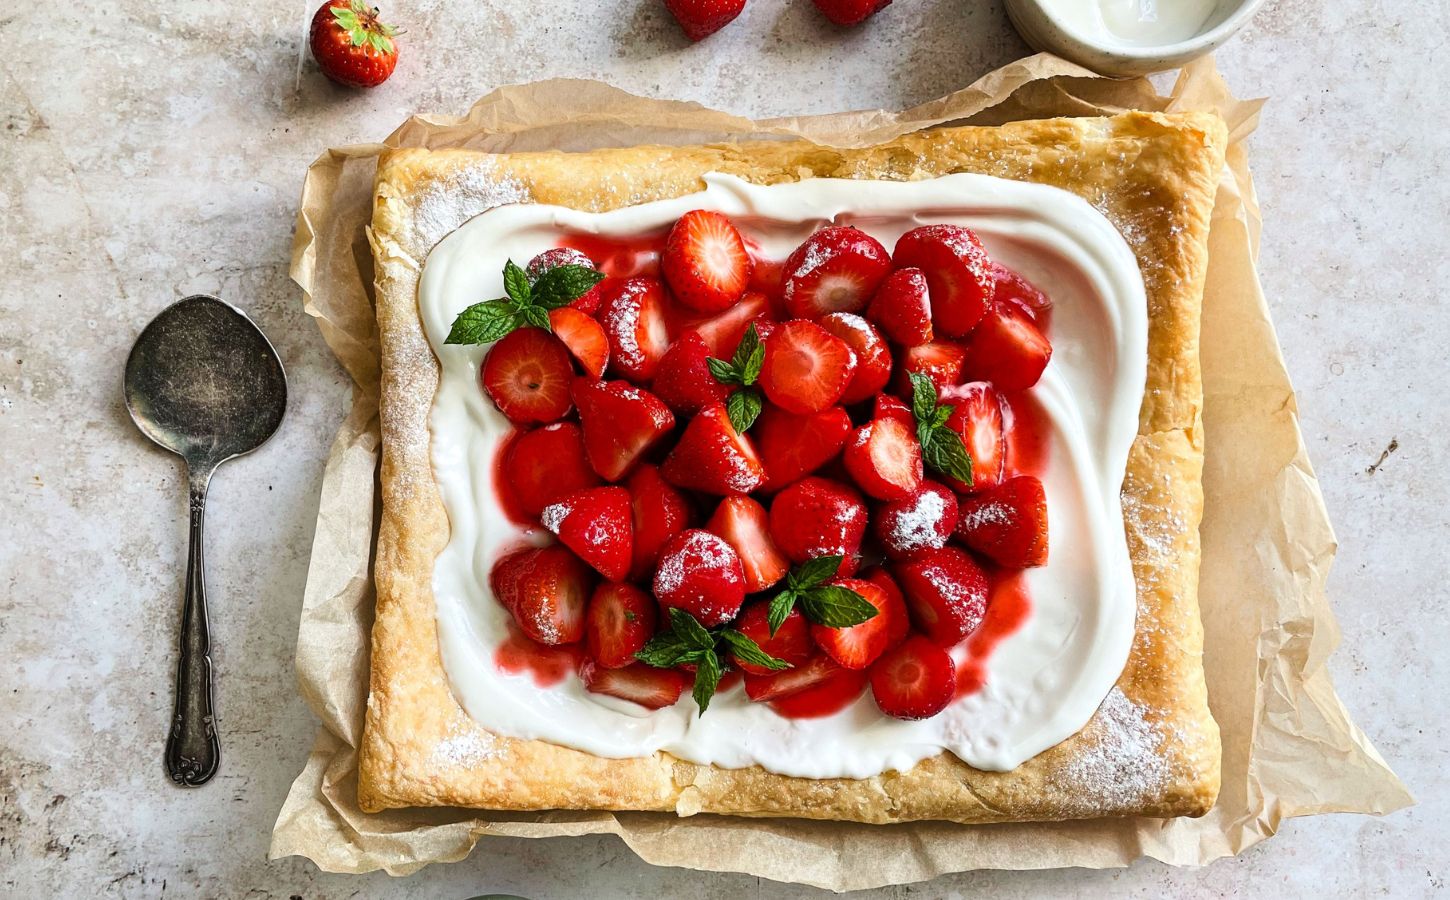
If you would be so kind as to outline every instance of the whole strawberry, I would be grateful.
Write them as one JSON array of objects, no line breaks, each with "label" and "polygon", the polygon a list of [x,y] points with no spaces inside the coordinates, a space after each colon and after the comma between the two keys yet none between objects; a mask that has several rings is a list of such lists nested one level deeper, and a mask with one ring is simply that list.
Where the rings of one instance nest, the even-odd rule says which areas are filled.
[{"label": "whole strawberry", "polygon": [[697,42],[719,30],[738,16],[744,8],[746,0],[665,0],[666,7],[679,23],[688,38],[692,41]]},{"label": "whole strawberry", "polygon": [[324,74],[334,81],[352,87],[371,87],[381,84],[392,74],[397,62],[397,46],[393,39],[397,30],[379,20],[379,10],[360,0],[329,0],[318,9],[312,20],[309,39],[312,53]]},{"label": "whole strawberry", "polygon": [[891,0],[812,0],[818,9],[835,24],[843,26],[855,26],[890,4]]}]

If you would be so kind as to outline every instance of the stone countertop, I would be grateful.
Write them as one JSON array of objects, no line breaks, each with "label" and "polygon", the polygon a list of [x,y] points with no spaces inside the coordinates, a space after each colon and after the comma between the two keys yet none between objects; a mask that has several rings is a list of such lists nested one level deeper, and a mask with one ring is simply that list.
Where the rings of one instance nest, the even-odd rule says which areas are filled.
[{"label": "stone countertop", "polygon": [[[826,25],[804,0],[755,0],[737,22],[701,46],[688,46],[657,0],[557,0],[552,4],[391,0],[387,12],[407,28],[398,74],[372,93],[345,92],[324,81],[304,51],[313,0],[254,0],[225,15],[215,2],[114,0],[97,4],[13,3],[0,17],[6,52],[0,84],[0,249],[12,272],[0,285],[0,819],[0,893],[24,896],[461,896],[492,891],[544,896],[794,897],[810,892],[743,876],[650,868],[612,837],[533,841],[486,838],[465,863],[432,867],[407,881],[321,874],[306,860],[265,860],[272,819],[307,753],[316,722],[294,687],[293,646],[326,447],[347,406],[349,389],[286,274],[302,171],[323,147],[381,138],[413,111],[459,112],[496,85],[554,76],[598,77],[640,94],[683,98],[754,116],[907,105],[938,97],[1027,52],[991,0],[900,0],[862,28],[843,32]],[[1299,397],[1304,433],[1343,546],[1329,582],[1345,637],[1330,663],[1347,706],[1422,803],[1383,819],[1341,815],[1299,820],[1245,855],[1193,871],[1144,862],[1122,871],[975,872],[872,896],[1253,894],[1426,896],[1445,890],[1450,725],[1438,711],[1450,686],[1447,615],[1447,366],[1438,334],[1449,325],[1449,97],[1443,50],[1450,37],[1450,6],[1432,3],[1339,4],[1276,0],[1218,58],[1238,94],[1273,98],[1251,143],[1265,221],[1261,270]],[[126,418],[118,382],[134,334],[165,304],[192,292],[213,292],[248,309],[276,343],[291,377],[291,410],[277,437],[258,453],[224,468],[212,487],[208,555],[225,764],[205,791],[171,789],[159,763],[170,707],[174,639],[185,552],[184,482],[177,461],[145,443]]]}]

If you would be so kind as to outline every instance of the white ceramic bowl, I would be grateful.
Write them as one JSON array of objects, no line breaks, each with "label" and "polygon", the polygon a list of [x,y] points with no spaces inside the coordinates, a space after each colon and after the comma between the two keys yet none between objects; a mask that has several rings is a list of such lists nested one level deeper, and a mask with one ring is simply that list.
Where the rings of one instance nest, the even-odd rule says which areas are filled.
[{"label": "white ceramic bowl", "polygon": [[[1119,76],[1134,76],[1176,68],[1219,47],[1250,20],[1265,0],[1221,0],[1196,35],[1186,40],[1158,45],[1146,45],[1114,40],[1107,36],[1094,36],[1075,26],[1054,11],[1066,3],[1089,4],[1099,0],[1005,0],[1005,6],[1013,23],[1026,42],[1037,50],[1048,51],[1106,75]],[[1157,0],[1160,5],[1174,0]]]}]

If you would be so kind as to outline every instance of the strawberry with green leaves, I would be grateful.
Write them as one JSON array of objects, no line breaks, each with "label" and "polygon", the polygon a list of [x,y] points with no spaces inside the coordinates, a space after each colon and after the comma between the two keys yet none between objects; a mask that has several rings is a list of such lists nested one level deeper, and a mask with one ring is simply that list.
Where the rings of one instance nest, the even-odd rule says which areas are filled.
[{"label": "strawberry with green leaves", "polygon": [[964,443],[961,434],[948,426],[954,411],[954,406],[938,404],[937,388],[930,378],[919,373],[911,373],[909,377],[912,385],[912,412],[917,426],[917,437],[925,466],[957,483],[970,487],[973,481],[973,460]]},{"label": "strawberry with green leaves", "polygon": [[810,623],[829,628],[847,628],[867,621],[878,615],[878,608],[850,586],[850,582],[845,584],[832,582],[841,566],[844,557],[836,555],[816,557],[802,564],[787,576],[785,588],[771,600],[767,620],[772,635],[780,628],[797,605]]},{"label": "strawberry with green leaves", "polygon": [[559,265],[548,269],[535,281],[531,281],[526,271],[509,259],[502,272],[506,296],[470,305],[456,317],[445,340],[445,344],[485,344],[497,341],[520,327],[530,326],[549,331],[551,327],[549,312],[568,305],[588,292],[605,277],[602,273],[582,265],[574,264]]},{"label": "strawberry with green leaves", "polygon": [[380,21],[379,10],[360,0],[329,0],[318,9],[312,20],[309,36],[311,52],[325,75],[334,81],[350,87],[371,87],[381,84],[392,74],[397,62],[396,29]]},{"label": "strawberry with green leaves", "polygon": [[693,665],[695,669],[693,696],[703,716],[724,674],[725,665],[722,654],[761,670],[777,671],[789,668],[790,664],[763,651],[757,643],[740,631],[730,627],[708,629],[687,611],[679,608],[669,608],[671,628],[657,635],[635,655],[641,661],[656,668],[672,668],[683,665]]},{"label": "strawberry with green leaves", "polygon": [[737,432],[744,433],[752,426],[762,410],[764,402],[760,389],[756,384],[760,377],[765,351],[755,324],[751,323],[746,329],[730,361],[710,357],[705,360],[711,376],[721,385],[735,388],[725,400],[726,410],[732,424]]}]

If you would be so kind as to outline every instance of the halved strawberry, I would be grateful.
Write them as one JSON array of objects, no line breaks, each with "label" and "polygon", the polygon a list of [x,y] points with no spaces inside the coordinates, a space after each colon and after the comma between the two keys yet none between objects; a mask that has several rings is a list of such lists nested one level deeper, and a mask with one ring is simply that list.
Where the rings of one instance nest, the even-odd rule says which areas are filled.
[{"label": "halved strawberry", "polygon": [[886,386],[892,374],[892,358],[890,350],[885,341],[869,321],[853,313],[838,312],[819,318],[818,324],[832,334],[844,341],[854,354],[857,363],[855,372],[839,401],[844,404],[853,404],[870,398]]},{"label": "halved strawberry", "polygon": [[631,580],[641,580],[652,571],[664,543],[690,525],[691,509],[685,497],[673,486],[664,480],[656,466],[642,463],[630,476],[624,485],[631,495],[634,530],[634,551],[630,574]]},{"label": "halved strawberry", "polygon": [[928,718],[944,710],[954,697],[956,676],[954,663],[947,651],[921,636],[911,636],[896,648],[882,656],[870,670],[870,682],[874,699],[882,712],[895,718],[909,720]]},{"label": "halved strawberry", "polygon": [[652,383],[653,391],[677,413],[684,415],[694,414],[707,405],[725,402],[731,389],[715,379],[708,368],[707,361],[711,354],[705,340],[696,331],[688,331],[672,344],[662,357]]},{"label": "halved strawberry", "polygon": [[735,495],[723,499],[706,525],[707,530],[721,537],[735,549],[742,563],[747,594],[762,591],[780,581],[788,573],[789,563],[770,536],[767,512],[763,506],[751,497]]},{"label": "halved strawberry", "polygon": [[541,548],[526,548],[504,555],[492,567],[489,577],[490,589],[527,636],[538,643],[553,645],[573,643],[583,636],[586,604],[596,578],[594,572],[565,547],[554,545]]},{"label": "halved strawberry", "polygon": [[590,600],[585,619],[585,640],[590,658],[597,664],[606,668],[618,668],[634,664],[634,654],[644,646],[654,634],[658,615],[657,603],[647,594],[633,585],[617,583],[603,583],[596,588]]},{"label": "halved strawberry", "polygon": [[786,310],[792,317],[809,319],[833,312],[859,312],[865,308],[874,292],[891,271],[891,260],[885,248],[874,238],[859,229],[847,226],[828,226],[815,232],[792,253],[785,263],[786,275],[782,292]]},{"label": "halved strawberry", "polygon": [[900,595],[893,595],[874,582],[859,579],[835,579],[829,583],[855,592],[876,608],[877,614],[864,622],[850,627],[834,628],[819,624],[811,624],[811,636],[819,647],[839,665],[849,669],[865,669],[888,649],[892,635],[906,625],[907,613]]},{"label": "halved strawberry", "polygon": [[688,674],[676,669],[655,668],[642,663],[636,663],[620,668],[607,668],[587,659],[580,669],[580,677],[587,691],[627,700],[651,710],[665,708],[677,702],[692,680]]},{"label": "halved strawberry", "polygon": [[723,624],[738,614],[745,597],[744,576],[741,561],[733,548],[719,536],[700,529],[689,529],[675,536],[663,547],[653,581],[653,592],[663,609],[678,608],[689,613],[707,628]]},{"label": "halved strawberry", "polygon": [[863,580],[873,583],[889,596],[888,605],[898,607],[901,613],[899,617],[893,616],[888,619],[887,644],[888,649],[895,646],[905,639],[910,630],[910,622],[903,594],[897,584],[883,566],[877,565],[862,571],[858,577]]},{"label": "halved strawberry", "polygon": [[568,494],[598,485],[601,479],[587,463],[580,426],[572,422],[558,422],[520,434],[509,442],[502,463],[503,484],[522,512],[531,517],[537,517],[547,505]]},{"label": "halved strawberry", "polygon": [[729,360],[750,323],[756,322],[759,336],[764,340],[769,316],[769,303],[764,295],[757,293],[747,293],[730,309],[711,318],[691,321],[686,327],[699,333],[709,349],[709,354],[717,358]]},{"label": "halved strawberry", "polygon": [[843,577],[853,574],[859,563],[859,551],[867,522],[867,510],[859,494],[853,489],[839,482],[813,476],[802,479],[783,490],[773,500],[770,511],[770,531],[777,545],[793,563],[800,564],[819,556],[839,555],[844,557],[837,574]]},{"label": "halved strawberry", "polygon": [[684,306],[702,313],[720,312],[736,304],[745,289],[754,265],[739,232],[727,217],[717,212],[699,209],[688,212],[677,221],[670,232],[661,260],[661,269],[675,299]]},{"label": "halved strawberry", "polygon": [[542,329],[527,327],[512,331],[490,347],[480,371],[481,385],[500,411],[515,424],[547,423],[562,418],[571,408],[569,384],[573,371],[568,350],[557,338]]},{"label": "halved strawberry", "polygon": [[919,227],[905,233],[897,242],[893,255],[897,269],[919,268],[927,280],[934,329],[948,337],[959,337],[967,334],[977,323],[994,294],[995,282],[990,259],[978,238],[971,230],[957,225],[936,224]]},{"label": "halved strawberry", "polygon": [[770,702],[771,709],[779,715],[791,719],[804,719],[826,717],[837,713],[851,705],[864,691],[868,682],[867,671],[838,667],[819,681],[789,695]]},{"label": "halved strawberry", "polygon": [[856,364],[855,355],[846,343],[813,322],[797,319],[780,324],[765,341],[764,360],[758,383],[772,402],[788,411],[802,414],[818,412],[836,404],[840,400],[855,374]]},{"label": "halved strawberry", "polygon": [[752,436],[766,471],[765,489],[774,490],[789,484],[815,471],[838,455],[851,429],[850,418],[844,409],[835,406],[810,415],[798,415],[786,412],[767,402],[752,429]]},{"label": "halved strawberry", "polygon": [[548,315],[551,329],[556,337],[563,342],[578,363],[586,376],[597,379],[603,376],[609,357],[609,344],[603,328],[594,318],[579,309],[568,306],[551,310]]},{"label": "halved strawberry", "polygon": [[[526,272],[531,283],[535,282],[546,272],[553,268],[563,265],[577,265],[593,269],[597,266],[591,258],[579,250],[567,247],[555,247],[537,254],[527,265]],[[591,315],[598,309],[601,301],[601,293],[597,285],[569,303],[569,307]]]},{"label": "halved strawberry", "polygon": [[583,560],[610,581],[621,581],[628,577],[633,555],[633,529],[631,497],[623,487],[601,486],[574,493],[546,507],[540,515],[542,524]]},{"label": "halved strawberry", "polygon": [[889,339],[903,346],[914,346],[932,341],[931,307],[928,295],[928,284],[924,274],[917,268],[902,268],[892,273],[877,290],[867,311],[867,318],[874,322]]},{"label": "halved strawberry", "polygon": [[985,574],[966,552],[951,545],[940,549],[920,551],[908,561],[893,564],[891,571],[904,594],[911,617],[917,629],[942,646],[953,646],[979,626],[985,613],[989,588]]},{"label": "halved strawberry", "polygon": [[999,484],[1003,478],[1006,456],[1006,443],[1002,402],[995,389],[985,382],[972,382],[940,392],[940,402],[955,407],[945,425],[960,436],[972,461],[972,481],[970,485],[948,478],[946,482],[958,491],[972,492],[984,490]]},{"label": "halved strawberry", "polygon": [[576,378],[572,386],[574,401],[578,407],[587,457],[592,467],[607,481],[619,481],[657,443],[674,428],[674,415],[654,394],[621,381],[592,381],[586,378]]},{"label": "halved strawberry", "polygon": [[884,418],[869,422],[855,430],[846,444],[842,460],[855,485],[868,495],[879,500],[895,500],[916,491],[924,476],[922,450],[913,429],[895,418]]},{"label": "halved strawberry", "polygon": [[665,313],[664,293],[660,282],[650,278],[607,279],[599,283],[602,300],[598,317],[609,339],[611,370],[637,383],[643,383],[652,378],[669,344]]},{"label": "halved strawberry", "polygon": [[1008,479],[995,488],[963,499],[956,529],[956,536],[969,547],[1004,567],[1021,568],[1040,566],[1047,562],[1048,548],[1047,504],[1042,482],[1034,476],[1022,475]]},{"label": "halved strawberry", "polygon": [[1044,293],[1016,271],[994,261],[992,268],[994,280],[994,300],[1015,303],[1034,319],[1040,321],[1042,316],[1051,308],[1051,301]]},{"label": "halved strawberry", "polygon": [[931,379],[938,391],[956,384],[961,380],[966,354],[962,346],[955,342],[938,340],[905,349],[898,358],[896,376],[892,383],[892,388],[898,395],[909,398],[913,394],[908,373],[921,373]]},{"label": "halved strawberry", "polygon": [[954,493],[944,485],[933,481],[923,481],[917,490],[903,498],[886,503],[877,508],[872,519],[873,530],[889,558],[895,560],[906,559],[920,551],[944,547],[958,524],[958,502]]},{"label": "halved strawberry", "polygon": [[[798,608],[793,608],[773,635],[770,634],[768,619],[769,603],[762,601],[747,605],[732,626],[753,641],[766,653],[795,667],[806,663],[817,650],[810,636],[810,625]],[[759,667],[735,658],[734,665],[749,675],[768,676],[784,670],[775,670]]]},{"label": "halved strawberry", "polygon": [[776,701],[800,692],[823,682],[842,668],[823,653],[818,653],[805,661],[788,669],[776,671],[769,674],[754,674],[747,672],[744,679],[746,694],[752,701],[761,702]]},{"label": "halved strawberry", "polygon": [[668,481],[680,487],[717,495],[746,494],[758,488],[764,480],[765,470],[750,439],[735,429],[723,404],[716,403],[703,409],[689,423],[680,439],[661,467],[661,472]]},{"label": "halved strawberry", "polygon": [[873,409],[872,419],[891,419],[899,422],[909,429],[916,429],[916,423],[911,409],[906,403],[896,396],[882,393],[876,397]]},{"label": "halved strawberry", "polygon": [[993,302],[966,342],[965,370],[973,380],[989,381],[1002,391],[1026,390],[1036,384],[1050,360],[1052,347],[1029,315],[1015,303]]}]

